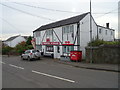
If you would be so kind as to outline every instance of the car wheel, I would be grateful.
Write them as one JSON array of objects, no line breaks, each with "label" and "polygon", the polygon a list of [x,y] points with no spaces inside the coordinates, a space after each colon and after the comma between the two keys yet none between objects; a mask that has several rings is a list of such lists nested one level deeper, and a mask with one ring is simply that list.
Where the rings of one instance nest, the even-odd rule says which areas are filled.
[{"label": "car wheel", "polygon": [[40,57],[37,59],[40,60]]},{"label": "car wheel", "polygon": [[29,62],[31,60],[29,56],[27,59]]},{"label": "car wheel", "polygon": [[21,60],[25,60],[24,59],[21,55]]}]

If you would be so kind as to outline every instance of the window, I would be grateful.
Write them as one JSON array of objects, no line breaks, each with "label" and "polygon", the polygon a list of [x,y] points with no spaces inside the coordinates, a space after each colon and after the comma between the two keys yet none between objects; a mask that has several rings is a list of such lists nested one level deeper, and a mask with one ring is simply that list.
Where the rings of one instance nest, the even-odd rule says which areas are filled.
[{"label": "window", "polygon": [[62,27],[63,33],[64,34],[73,33],[74,29],[74,26],[73,25],[70,25]]},{"label": "window", "polygon": [[74,46],[63,46],[63,53],[71,53],[69,52],[74,50]]},{"label": "window", "polygon": [[111,36],[113,34],[111,30]]},{"label": "window", "polygon": [[107,29],[106,31],[106,36],[107,34]]},{"label": "window", "polygon": [[101,29],[100,27],[99,32],[101,35]]},{"label": "window", "polygon": [[53,34],[53,30],[47,30],[46,33],[47,36],[51,36]]},{"label": "window", "polygon": [[40,31],[37,31],[36,33],[36,37],[39,37],[40,35]]},{"label": "window", "polygon": [[66,26],[66,30],[68,34],[70,30],[69,27],[69,26]]},{"label": "window", "polygon": [[46,51],[49,52],[53,52],[53,46],[46,46]]},{"label": "window", "polygon": [[74,28],[72,24],[70,27],[70,32],[73,33]]},{"label": "window", "polygon": [[35,53],[40,51],[39,50],[34,50],[31,52]]},{"label": "window", "polygon": [[28,50],[24,52],[26,53],[24,54],[27,54],[31,52]]}]

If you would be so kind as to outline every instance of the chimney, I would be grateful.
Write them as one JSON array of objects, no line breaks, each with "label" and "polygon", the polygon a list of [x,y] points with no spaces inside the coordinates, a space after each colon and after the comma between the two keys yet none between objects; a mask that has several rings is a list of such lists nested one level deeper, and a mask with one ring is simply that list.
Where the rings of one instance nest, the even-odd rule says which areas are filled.
[{"label": "chimney", "polygon": [[106,28],[109,28],[109,23],[106,23]]}]

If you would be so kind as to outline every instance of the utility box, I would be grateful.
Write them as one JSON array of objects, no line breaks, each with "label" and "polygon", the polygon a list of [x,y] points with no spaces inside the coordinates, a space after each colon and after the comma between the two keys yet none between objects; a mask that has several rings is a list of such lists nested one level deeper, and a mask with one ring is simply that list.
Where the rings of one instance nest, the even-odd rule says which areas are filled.
[{"label": "utility box", "polygon": [[82,59],[82,51],[70,51],[70,59],[73,61],[81,61]]}]

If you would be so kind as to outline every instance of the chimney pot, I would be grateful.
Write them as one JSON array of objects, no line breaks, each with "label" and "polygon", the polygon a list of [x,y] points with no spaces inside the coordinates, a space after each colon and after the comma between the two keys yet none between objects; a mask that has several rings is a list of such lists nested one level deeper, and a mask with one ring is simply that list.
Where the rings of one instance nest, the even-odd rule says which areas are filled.
[{"label": "chimney pot", "polygon": [[109,23],[106,23],[106,27],[109,28]]}]

